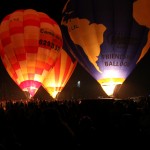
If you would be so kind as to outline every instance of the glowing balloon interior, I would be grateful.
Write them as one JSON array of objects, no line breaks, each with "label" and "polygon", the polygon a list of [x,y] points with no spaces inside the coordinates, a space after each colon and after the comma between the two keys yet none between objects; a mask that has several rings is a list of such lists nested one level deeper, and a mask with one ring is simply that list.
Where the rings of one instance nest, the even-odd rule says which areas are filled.
[{"label": "glowing balloon interior", "polygon": [[43,82],[43,86],[50,95],[55,99],[57,98],[58,94],[60,94],[60,93],[64,88],[70,78],[76,67],[77,63],[77,61],[72,60],[70,56],[65,52],[66,51],[62,49],[60,54],[54,67],[53,68],[48,74],[45,78]]},{"label": "glowing balloon interior", "polygon": [[127,0],[114,0],[116,1],[108,0],[68,0],[63,10],[62,15],[62,19],[61,23],[62,27],[62,31],[64,36],[64,40],[68,42],[71,52],[82,66],[98,81],[107,95],[112,96],[116,85],[124,84],[123,83],[136,66],[136,65],[145,55],[148,51],[150,46],[150,16],[149,18],[150,10],[150,0],[139,0],[135,1]]},{"label": "glowing balloon interior", "polygon": [[4,65],[8,73],[18,86],[24,91],[29,93],[29,97],[33,97],[37,91],[44,79],[47,74],[55,64],[60,52],[60,50],[62,47],[62,36],[60,28],[56,22],[46,14],[42,12],[38,12],[32,9],[27,9],[25,10],[18,10],[6,16],[2,21],[0,27],[0,32],[1,54],[1,58]]}]

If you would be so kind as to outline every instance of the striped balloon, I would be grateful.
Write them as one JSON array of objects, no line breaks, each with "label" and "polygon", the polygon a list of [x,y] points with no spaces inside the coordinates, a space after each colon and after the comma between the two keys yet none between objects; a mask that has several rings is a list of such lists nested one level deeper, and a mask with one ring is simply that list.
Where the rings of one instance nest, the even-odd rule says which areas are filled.
[{"label": "striped balloon", "polygon": [[6,16],[2,21],[0,27],[0,32],[1,54],[1,58],[4,65],[8,73],[11,77],[22,90],[28,92],[30,97],[33,97],[41,85],[44,79],[47,74],[55,64],[58,57],[63,44],[62,40],[62,36],[60,28],[56,21],[51,18],[46,14],[42,12],[38,12],[32,9],[28,9],[24,10],[18,10]]},{"label": "striped balloon", "polygon": [[62,49],[59,57],[57,60],[57,61],[54,67],[48,74],[44,80],[43,82],[43,86],[50,95],[55,99],[57,96],[63,89],[67,83],[76,67],[77,63],[77,60],[73,61],[69,55]]}]

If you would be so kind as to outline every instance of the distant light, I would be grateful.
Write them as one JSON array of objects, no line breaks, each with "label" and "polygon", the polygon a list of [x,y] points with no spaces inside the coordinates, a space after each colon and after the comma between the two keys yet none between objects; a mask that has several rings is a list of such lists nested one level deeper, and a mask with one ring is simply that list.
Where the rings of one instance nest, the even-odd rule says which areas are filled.
[{"label": "distant light", "polygon": [[77,87],[80,88],[81,82],[79,80],[77,83]]}]

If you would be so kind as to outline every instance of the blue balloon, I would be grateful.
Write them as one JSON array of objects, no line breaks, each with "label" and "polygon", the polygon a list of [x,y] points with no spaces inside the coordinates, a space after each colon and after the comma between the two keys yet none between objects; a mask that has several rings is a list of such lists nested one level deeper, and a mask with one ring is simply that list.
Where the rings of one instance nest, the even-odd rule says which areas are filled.
[{"label": "blue balloon", "polygon": [[[150,0],[136,0],[138,1],[130,0],[68,0],[63,10],[62,15],[61,27],[64,41],[67,42],[70,48],[68,48],[69,50],[78,61],[100,84],[107,95],[112,96],[116,85],[122,85],[123,83],[133,70],[137,64],[145,55],[148,52],[150,44],[150,16],[149,18],[150,10]],[[144,9],[145,13],[141,13]]]}]

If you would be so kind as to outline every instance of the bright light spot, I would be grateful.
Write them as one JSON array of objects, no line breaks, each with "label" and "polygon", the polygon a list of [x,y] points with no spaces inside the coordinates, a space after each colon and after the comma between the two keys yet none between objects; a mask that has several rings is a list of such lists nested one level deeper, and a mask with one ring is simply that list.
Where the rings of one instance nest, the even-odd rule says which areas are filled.
[{"label": "bright light spot", "polygon": [[126,79],[122,78],[121,77],[121,76],[118,71],[112,70],[106,70],[103,75],[103,78],[99,80],[98,81],[107,95],[109,96],[113,96],[115,88],[117,85],[121,85],[124,81]]},{"label": "bright light spot", "polygon": [[29,98],[32,98],[38,89],[34,86],[30,86],[28,89],[28,90],[30,94]]},{"label": "bright light spot", "polygon": [[116,85],[119,84],[112,81],[111,81],[107,83],[105,83],[101,85],[103,89],[108,96],[113,96],[113,95]]},{"label": "bright light spot", "polygon": [[31,86],[30,85],[30,90],[35,90],[36,88],[37,87]]},{"label": "bright light spot", "polygon": [[58,93],[58,91],[53,91],[52,93],[51,91],[51,95],[53,98],[57,98],[56,97]]},{"label": "bright light spot", "polygon": [[102,75],[106,78],[112,78],[110,79],[118,77],[120,74],[118,71],[114,70],[106,70],[105,72],[104,70],[104,75]]}]

